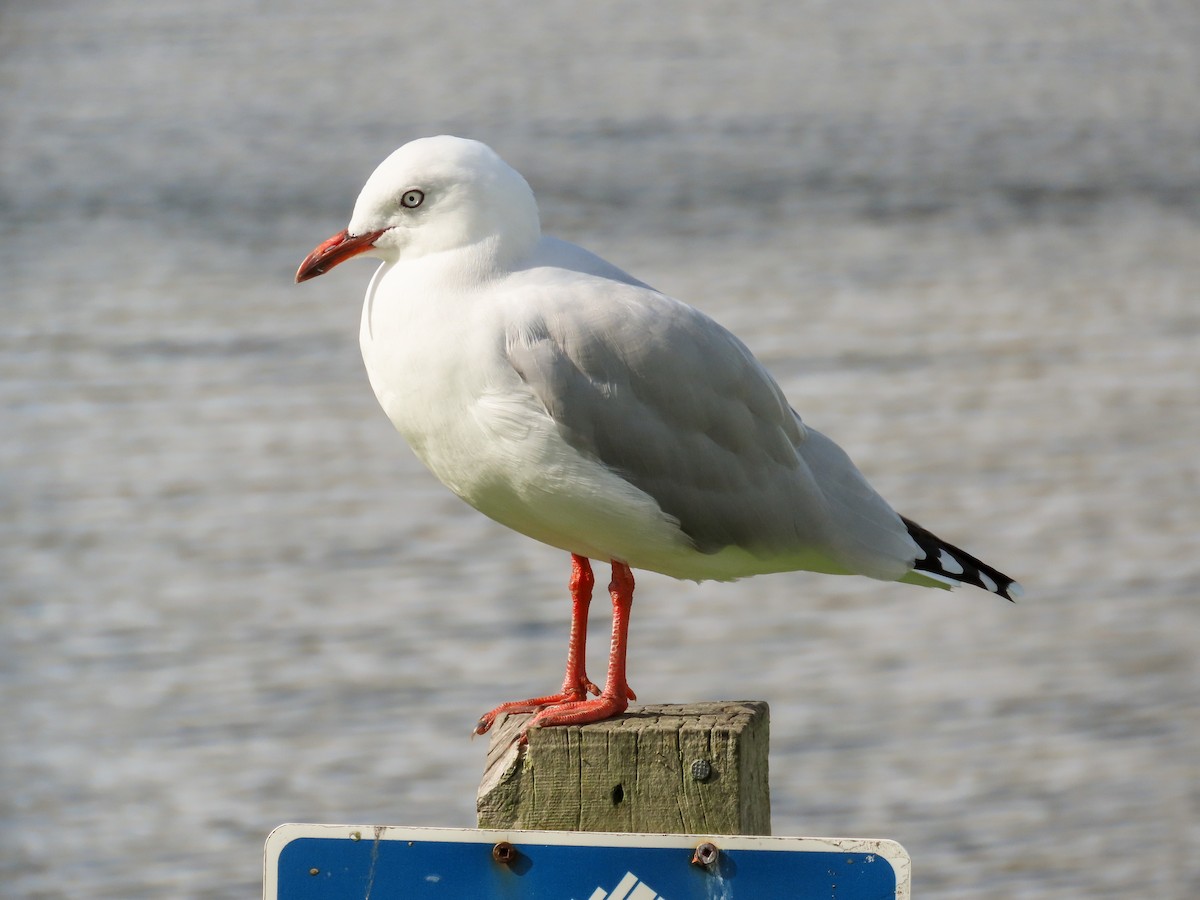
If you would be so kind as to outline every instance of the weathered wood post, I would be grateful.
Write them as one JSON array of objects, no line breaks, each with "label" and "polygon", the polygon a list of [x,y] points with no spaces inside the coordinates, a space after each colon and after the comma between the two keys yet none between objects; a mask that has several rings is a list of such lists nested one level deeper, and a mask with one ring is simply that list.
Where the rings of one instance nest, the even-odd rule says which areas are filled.
[{"label": "weathered wood post", "polygon": [[516,739],[527,715],[509,716],[498,721],[492,730],[484,776],[476,796],[479,828],[746,835],[770,835],[768,771],[769,715],[767,703],[759,701],[725,701],[677,705],[642,705],[615,719],[589,725],[531,729],[527,745],[519,746]]},{"label": "weathered wood post", "polygon": [[645,705],[614,719],[585,726],[533,729],[525,746],[517,742],[527,715],[500,719],[493,725],[485,775],[477,796],[478,830],[375,825],[282,825],[270,834],[264,857],[264,897],[268,900],[297,900],[308,897],[347,900],[371,896],[440,896],[494,898],[584,898],[598,900],[720,897],[834,897],[850,900],[909,899],[911,862],[900,844],[880,839],[771,837],[767,768],[768,708],[764,702],[731,701],[669,706]]}]

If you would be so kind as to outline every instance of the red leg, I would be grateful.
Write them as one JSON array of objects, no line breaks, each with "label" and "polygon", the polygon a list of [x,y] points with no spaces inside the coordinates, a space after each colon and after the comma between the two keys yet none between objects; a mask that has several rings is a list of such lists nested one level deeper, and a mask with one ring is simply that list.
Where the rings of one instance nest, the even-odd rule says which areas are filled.
[{"label": "red leg", "polygon": [[603,692],[594,699],[583,698],[547,706],[535,715],[527,727],[553,726],[583,724],[604,720],[618,715],[625,711],[630,700],[635,698],[626,681],[626,656],[629,621],[634,587],[632,572],[626,564],[614,561],[612,565],[612,581],[609,586],[613,607],[613,625],[607,681]]},{"label": "red leg", "polygon": [[572,600],[572,618],[565,675],[561,693],[505,703],[485,714],[478,722],[474,734],[484,734],[489,730],[497,716],[503,713],[535,711],[553,705],[584,700],[589,692],[599,695],[601,690],[588,679],[585,669],[588,614],[595,579],[589,561],[584,557],[572,554],[572,574],[570,582],[570,592]]},{"label": "red leg", "polygon": [[577,700],[585,698],[588,692],[594,695],[600,694],[600,690],[586,675],[586,648],[588,624],[588,615],[594,584],[594,577],[588,558],[572,554],[572,574],[569,586],[572,600],[572,618],[565,675],[562,690],[563,695],[575,695]]}]

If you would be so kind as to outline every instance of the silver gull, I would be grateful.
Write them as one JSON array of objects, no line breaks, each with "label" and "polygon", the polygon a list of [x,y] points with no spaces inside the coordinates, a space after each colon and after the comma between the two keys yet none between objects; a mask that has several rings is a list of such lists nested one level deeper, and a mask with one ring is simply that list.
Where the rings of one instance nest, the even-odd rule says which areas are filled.
[{"label": "silver gull", "polygon": [[[940,587],[970,584],[1011,599],[1021,591],[1014,580],[893,511],[837,444],[801,420],[769,373],[738,338],[697,309],[663,294],[581,247],[541,234],[535,197],[525,179],[482,142],[442,136],[411,141],[390,155],[365,182],[348,227],[319,245],[301,264],[295,280],[304,282],[357,255],[383,260],[367,286],[359,339],[371,386],[389,418],[431,472],[467,503],[505,526],[572,554],[572,618],[566,674],[560,693],[503,704],[481,717],[475,733],[487,732],[499,713],[536,710],[533,726],[580,724],[619,715],[634,697],[625,677],[626,647],[635,568],[690,580],[728,579],[800,569]],[[599,690],[585,672],[587,617],[593,583],[589,558],[611,563],[613,620],[607,683]]]}]

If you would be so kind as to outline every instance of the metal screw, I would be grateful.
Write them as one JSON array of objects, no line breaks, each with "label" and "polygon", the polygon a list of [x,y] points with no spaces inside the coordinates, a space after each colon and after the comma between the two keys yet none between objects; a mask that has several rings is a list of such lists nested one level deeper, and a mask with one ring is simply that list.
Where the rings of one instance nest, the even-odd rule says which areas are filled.
[{"label": "metal screw", "polygon": [[720,852],[718,847],[714,844],[706,841],[698,845],[692,858],[691,863],[695,865],[700,865],[707,868],[712,866],[718,860]]},{"label": "metal screw", "polygon": [[495,844],[492,851],[492,856],[495,861],[504,865],[510,865],[515,859],[517,855],[517,850],[510,842],[502,841]]},{"label": "metal screw", "polygon": [[696,759],[691,763],[690,770],[692,778],[696,781],[703,782],[707,780],[712,774],[712,765],[707,759]]}]

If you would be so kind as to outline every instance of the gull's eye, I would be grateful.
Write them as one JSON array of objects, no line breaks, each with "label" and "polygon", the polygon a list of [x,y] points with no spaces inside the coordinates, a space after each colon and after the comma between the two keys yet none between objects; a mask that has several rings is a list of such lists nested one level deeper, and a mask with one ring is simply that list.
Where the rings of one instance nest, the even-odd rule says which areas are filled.
[{"label": "gull's eye", "polygon": [[403,207],[412,209],[420,206],[424,199],[424,194],[421,190],[412,189],[405,192],[402,196],[400,202]]}]

